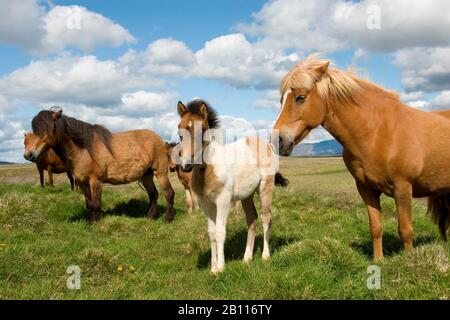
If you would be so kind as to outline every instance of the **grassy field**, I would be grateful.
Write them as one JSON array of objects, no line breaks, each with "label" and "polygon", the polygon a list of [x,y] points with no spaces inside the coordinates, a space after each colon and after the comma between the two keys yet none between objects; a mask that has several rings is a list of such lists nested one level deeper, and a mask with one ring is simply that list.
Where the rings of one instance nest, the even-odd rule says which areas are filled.
[{"label": "grassy field", "polygon": [[[405,253],[398,238],[394,203],[390,198],[383,198],[383,215],[385,260],[378,265],[381,271],[381,286],[379,290],[368,289],[366,284],[372,251],[366,210],[356,192],[353,180],[346,170],[342,160],[337,158],[312,159],[283,159],[281,170],[290,181],[289,188],[275,190],[273,205],[273,219],[271,244],[272,258],[267,262],[261,261],[262,239],[262,227],[259,221],[254,260],[248,265],[241,262],[245,250],[246,228],[244,214],[238,210],[233,211],[230,216],[226,246],[226,271],[217,277],[209,273],[209,244],[205,217],[198,211],[190,216],[186,213],[183,191],[175,176],[170,176],[176,191],[176,216],[173,224],[165,224],[163,216],[165,204],[162,195],[159,201],[160,218],[153,222],[143,217],[147,204],[146,194],[135,184],[119,187],[107,187],[104,191],[103,202],[104,220],[92,226],[87,225],[83,196],[70,191],[66,176],[58,176],[56,188],[39,188],[37,173],[32,165],[0,166],[0,298],[5,299],[352,299],[450,299],[450,245],[440,240],[437,228],[426,215],[424,201],[418,200],[414,204],[415,250]],[[66,268],[75,264],[81,268],[81,290],[68,290]]]}]

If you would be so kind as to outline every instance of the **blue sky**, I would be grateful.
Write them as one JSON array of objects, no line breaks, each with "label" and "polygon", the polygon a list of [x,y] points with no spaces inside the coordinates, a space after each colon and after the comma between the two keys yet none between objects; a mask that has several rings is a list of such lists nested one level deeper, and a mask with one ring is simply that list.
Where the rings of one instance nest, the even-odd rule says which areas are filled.
[{"label": "blue sky", "polygon": [[[57,103],[69,114],[90,122],[100,122],[115,131],[147,126],[169,140],[176,123],[175,105],[178,100],[186,101],[196,97],[206,98],[224,117],[223,126],[239,129],[252,126],[270,127],[279,107],[278,82],[286,71],[311,52],[321,51],[340,68],[355,67],[372,80],[390,89],[397,90],[406,104],[426,110],[450,106],[450,83],[446,83],[450,70],[450,35],[449,2],[438,0],[416,0],[413,5],[405,0],[332,1],[328,0],[197,0],[187,1],[173,0],[127,1],[111,0],[69,1],[25,0],[18,2],[0,0],[0,160],[20,161],[23,133],[29,129],[32,116],[40,109]],[[320,127],[306,141],[315,142],[332,138]],[[80,22],[79,28],[68,26],[70,21]]]}]

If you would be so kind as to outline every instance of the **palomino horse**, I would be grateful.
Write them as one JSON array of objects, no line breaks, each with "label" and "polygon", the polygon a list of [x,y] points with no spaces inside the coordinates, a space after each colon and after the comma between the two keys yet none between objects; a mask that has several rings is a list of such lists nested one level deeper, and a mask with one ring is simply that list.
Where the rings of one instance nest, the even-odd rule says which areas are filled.
[{"label": "palomino horse", "polygon": [[329,61],[319,59],[316,55],[311,55],[286,74],[281,83],[281,110],[274,127],[279,133],[278,139],[280,154],[289,155],[294,147],[314,128],[321,125],[333,135],[344,147],[343,158],[348,169],[356,181],[357,188],[368,209],[375,261],[383,258],[380,198],[382,193],[394,198],[396,203],[398,219],[398,232],[406,250],[413,249],[412,197],[429,197],[429,209],[444,238],[449,227],[450,191],[450,171],[448,167],[450,160],[450,121],[440,114],[416,110],[401,103],[397,95],[355,75],[329,66]]},{"label": "palomino horse", "polygon": [[170,172],[176,172],[180,182],[183,186],[185,190],[186,202],[188,209],[188,214],[192,214],[193,210],[198,206],[198,202],[196,194],[191,190],[190,182],[192,176],[192,172],[186,172],[182,170],[180,165],[175,163],[172,158],[172,153],[174,149],[179,143],[166,143],[167,153],[170,163]]},{"label": "palomino horse", "polygon": [[102,126],[89,124],[62,114],[62,110],[56,111],[43,111],[38,113],[32,120],[32,128],[38,138],[30,149],[28,160],[36,160],[51,147],[64,160],[68,163],[69,168],[84,194],[89,217],[89,223],[100,220],[101,216],[101,197],[103,183],[118,184],[124,184],[140,180],[148,193],[149,199],[149,208],[146,215],[150,218],[156,218],[158,193],[153,181],[155,175],[165,193],[167,205],[166,221],[173,221],[173,210],[174,192],[167,175],[169,164],[166,153],[165,142],[156,134],[149,130],[138,130],[112,133]]},{"label": "palomino horse", "polygon": [[[60,174],[66,172],[69,179],[72,191],[74,188],[74,179],[71,173],[68,169],[66,164],[57,156],[53,149],[49,148],[44,154],[42,154],[36,162],[36,164],[40,177],[40,183],[43,188],[44,186],[44,170],[47,170],[50,185],[53,186],[53,174]],[[30,152],[30,146],[33,146],[35,144],[34,140],[39,138],[31,132],[24,134],[24,143],[25,147],[24,156],[25,159],[32,159]]]},{"label": "palomino horse", "polygon": [[[244,262],[248,262],[252,259],[255,236],[257,214],[253,199],[255,192],[259,193],[262,204],[262,218],[264,233],[264,241],[262,258],[267,260],[270,256],[269,243],[269,235],[271,220],[271,207],[272,195],[278,158],[272,151],[271,146],[266,143],[255,138],[245,138],[231,144],[222,145],[210,136],[210,129],[215,129],[219,127],[219,122],[216,112],[205,102],[201,100],[194,100],[186,106],[179,101],[177,108],[181,119],[179,124],[180,138],[182,142],[181,153],[181,168],[185,171],[192,171],[191,188],[198,197],[199,205],[208,217],[208,231],[211,244],[211,271],[215,274],[223,271],[225,263],[224,254],[224,246],[227,220],[232,201],[242,201],[242,205],[245,212],[248,229],[247,242],[244,257]],[[248,159],[227,158],[231,155],[248,155]],[[277,174],[278,182],[285,182],[281,175]]]}]

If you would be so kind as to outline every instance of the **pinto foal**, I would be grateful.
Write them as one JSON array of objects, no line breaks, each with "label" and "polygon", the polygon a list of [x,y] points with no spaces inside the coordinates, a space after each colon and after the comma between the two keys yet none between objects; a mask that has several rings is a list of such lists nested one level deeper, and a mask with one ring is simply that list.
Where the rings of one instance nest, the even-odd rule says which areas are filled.
[{"label": "pinto foal", "polygon": [[[241,201],[245,212],[248,229],[247,242],[244,257],[244,262],[248,262],[252,259],[255,237],[257,214],[253,199],[255,193],[259,193],[262,205],[262,218],[264,234],[264,242],[262,256],[264,260],[270,258],[269,239],[271,220],[271,203],[278,159],[268,144],[256,138],[246,138],[230,144],[224,145],[220,144],[209,137],[209,129],[215,129],[219,127],[219,121],[216,113],[204,100],[193,100],[186,106],[180,101],[177,107],[180,118],[179,126],[181,143],[181,169],[192,173],[191,188],[198,197],[199,205],[208,217],[208,231],[211,244],[211,272],[215,274],[223,271],[225,266],[224,251],[224,244],[226,236],[226,227],[229,211],[233,201]],[[277,173],[278,181],[285,182],[281,175]],[[237,155],[229,161],[223,161],[231,155]],[[244,155],[248,157],[244,159],[239,157]]]}]

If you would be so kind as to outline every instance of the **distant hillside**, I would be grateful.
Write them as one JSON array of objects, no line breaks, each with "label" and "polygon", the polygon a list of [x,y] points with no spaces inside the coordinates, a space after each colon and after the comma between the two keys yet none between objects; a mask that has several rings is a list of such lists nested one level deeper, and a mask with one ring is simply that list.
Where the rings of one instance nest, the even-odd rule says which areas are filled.
[{"label": "distant hillside", "polygon": [[15,163],[3,161],[0,161],[0,165],[6,165],[13,164]]},{"label": "distant hillside", "polygon": [[338,156],[342,155],[343,148],[337,141],[333,139],[334,140],[328,140],[317,143],[302,143],[295,147],[292,155],[295,156]]}]

